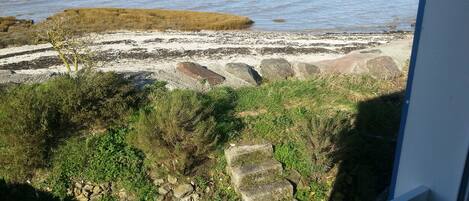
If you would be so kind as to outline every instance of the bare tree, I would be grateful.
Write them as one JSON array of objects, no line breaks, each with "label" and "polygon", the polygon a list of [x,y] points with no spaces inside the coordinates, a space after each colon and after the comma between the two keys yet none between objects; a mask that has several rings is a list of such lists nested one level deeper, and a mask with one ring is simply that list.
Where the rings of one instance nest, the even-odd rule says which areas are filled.
[{"label": "bare tree", "polygon": [[90,68],[94,65],[93,58],[94,52],[89,48],[92,42],[90,38],[81,35],[74,31],[73,25],[69,23],[73,21],[68,18],[64,17],[56,17],[46,21],[42,29],[38,33],[38,39],[46,41],[52,45],[53,49],[57,52],[59,57],[67,69],[68,73],[72,73],[72,67],[76,73],[79,69],[80,62],[85,67]]}]

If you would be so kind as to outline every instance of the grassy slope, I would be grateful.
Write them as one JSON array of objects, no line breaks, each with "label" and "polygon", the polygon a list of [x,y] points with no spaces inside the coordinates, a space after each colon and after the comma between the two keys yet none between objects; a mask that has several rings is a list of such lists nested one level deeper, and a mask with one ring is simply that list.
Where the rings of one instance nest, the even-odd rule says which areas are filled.
[{"label": "grassy slope", "polygon": [[[220,122],[222,127],[233,128],[232,122],[240,122],[242,126],[224,133],[231,143],[268,141],[274,144],[275,157],[283,164],[288,175],[297,172],[301,177],[296,194],[297,200],[327,200],[330,194],[333,200],[373,200],[389,183],[391,171],[395,135],[398,129],[401,99],[404,79],[384,81],[364,76],[318,76],[306,81],[290,80],[264,84],[259,87],[248,87],[235,90],[224,88],[214,89],[207,94],[215,101],[219,100],[215,109],[227,115]],[[72,138],[57,152],[59,160],[53,161],[50,169],[52,177],[45,181],[51,181],[53,191],[61,191],[62,195],[68,182],[77,177],[82,177],[99,182],[110,180],[119,181],[138,197],[146,197],[154,192],[148,190],[148,178],[128,179],[127,175],[142,175],[141,156],[138,151],[124,143],[118,135],[114,139],[109,133],[101,137],[88,136],[86,141],[102,144],[102,148],[85,151],[88,157],[76,152],[85,150],[82,139],[80,144]],[[229,178],[225,172],[225,162],[222,150],[226,143],[213,153],[209,153],[214,160],[204,165],[195,175],[203,184],[205,179],[214,178],[216,188],[204,197],[205,200],[237,200],[238,198],[231,187]],[[92,169],[101,170],[102,173],[82,171],[88,169],[77,164],[80,157],[91,161],[82,164],[96,164]],[[122,168],[118,161],[109,160],[122,157],[131,159],[138,165]],[[43,182],[34,185],[43,189]],[[62,161],[61,155],[71,159]],[[116,150],[108,147],[121,147]]]},{"label": "grassy slope", "polygon": [[[80,9],[70,9],[50,17],[44,22],[39,23],[32,26],[19,26],[14,25],[15,19],[11,17],[6,17],[0,18],[0,48],[9,45],[21,45],[34,43],[34,32],[43,28],[45,23],[53,19],[61,17],[65,17],[75,33],[85,33],[124,30],[164,30],[169,29],[190,31],[203,30],[223,30],[244,29],[249,27],[253,22],[249,18],[245,17],[227,14],[203,12],[172,10],[134,9],[102,8],[82,8]],[[14,27],[9,30],[9,27]]]},{"label": "grassy slope", "polygon": [[[283,163],[288,173],[297,172],[303,177],[296,196],[300,200],[326,200],[330,193],[334,200],[370,200],[383,190],[387,184],[393,157],[393,141],[399,125],[400,107],[400,96],[404,80],[384,81],[361,76],[324,76],[305,81],[286,81],[267,84],[257,88],[243,88],[237,91],[237,105],[235,109],[244,126],[236,141],[243,142],[268,141],[274,144],[276,158]],[[374,141],[375,137],[384,137],[385,141]],[[394,99],[389,100],[389,94],[396,94]]]}]

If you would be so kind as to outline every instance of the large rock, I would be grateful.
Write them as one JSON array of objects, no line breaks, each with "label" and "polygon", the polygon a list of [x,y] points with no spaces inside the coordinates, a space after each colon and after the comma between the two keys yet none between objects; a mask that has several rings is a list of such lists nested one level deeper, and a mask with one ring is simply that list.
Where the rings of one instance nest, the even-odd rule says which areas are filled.
[{"label": "large rock", "polygon": [[272,81],[283,80],[288,79],[286,78],[291,77],[295,74],[292,68],[290,63],[287,60],[283,59],[265,59],[261,61],[261,65],[260,65],[262,76],[268,80]]},{"label": "large rock", "polygon": [[337,59],[322,61],[315,64],[321,68],[321,72],[339,74],[368,74],[376,78],[386,79],[387,78],[393,78],[399,76],[401,72],[398,67],[395,61],[391,57],[383,55],[381,51],[365,50],[353,52]]},{"label": "large rock", "polygon": [[242,63],[229,63],[227,64],[226,65],[226,71],[243,80],[253,85],[259,85],[262,79],[260,75],[250,66],[246,64]]},{"label": "large rock", "polygon": [[177,64],[177,70],[188,76],[198,80],[201,81],[206,81],[211,85],[217,85],[223,83],[225,79],[224,77],[198,64],[190,62],[182,62]]},{"label": "large rock", "polygon": [[378,78],[393,78],[398,76],[402,73],[401,72],[398,67],[394,60],[391,57],[387,56],[381,56],[368,60],[366,64],[366,65],[371,75]]},{"label": "large rock", "polygon": [[302,79],[306,79],[312,76],[312,75],[319,74],[320,72],[320,68],[317,66],[312,64],[306,63],[296,63],[293,65],[293,69],[297,78]]}]

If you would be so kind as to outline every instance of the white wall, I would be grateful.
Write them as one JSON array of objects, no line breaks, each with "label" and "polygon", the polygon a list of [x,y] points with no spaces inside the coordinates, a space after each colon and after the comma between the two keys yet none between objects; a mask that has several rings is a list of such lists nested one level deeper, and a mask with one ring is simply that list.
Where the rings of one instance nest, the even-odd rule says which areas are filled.
[{"label": "white wall", "polygon": [[394,197],[401,195],[421,185],[431,188],[430,200],[447,201],[455,201],[458,193],[469,144],[469,0],[427,0],[423,20],[413,80],[412,91],[410,98],[407,120],[405,125],[403,141],[397,175]]}]

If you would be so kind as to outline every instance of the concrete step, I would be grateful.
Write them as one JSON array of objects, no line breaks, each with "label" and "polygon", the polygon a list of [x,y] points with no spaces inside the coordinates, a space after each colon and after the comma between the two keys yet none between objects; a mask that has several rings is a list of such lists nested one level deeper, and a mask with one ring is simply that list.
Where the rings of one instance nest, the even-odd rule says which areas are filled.
[{"label": "concrete step", "polygon": [[273,157],[273,148],[271,144],[260,144],[258,145],[247,145],[237,146],[231,147],[225,150],[225,156],[227,161],[227,165],[232,167],[237,166],[241,166],[245,164],[249,164],[256,163],[256,162],[264,160],[265,158],[269,158]]},{"label": "concrete step", "polygon": [[272,183],[262,185],[254,186],[249,189],[245,189],[241,191],[241,196],[244,201],[293,201],[293,187],[288,181],[284,180],[280,180]]},{"label": "concrete step", "polygon": [[283,169],[281,163],[275,160],[271,159],[267,159],[256,164],[250,164],[241,166],[233,167],[231,169],[231,175],[232,181],[236,188],[240,188],[241,186],[245,187],[269,182],[275,180],[280,177]]}]

